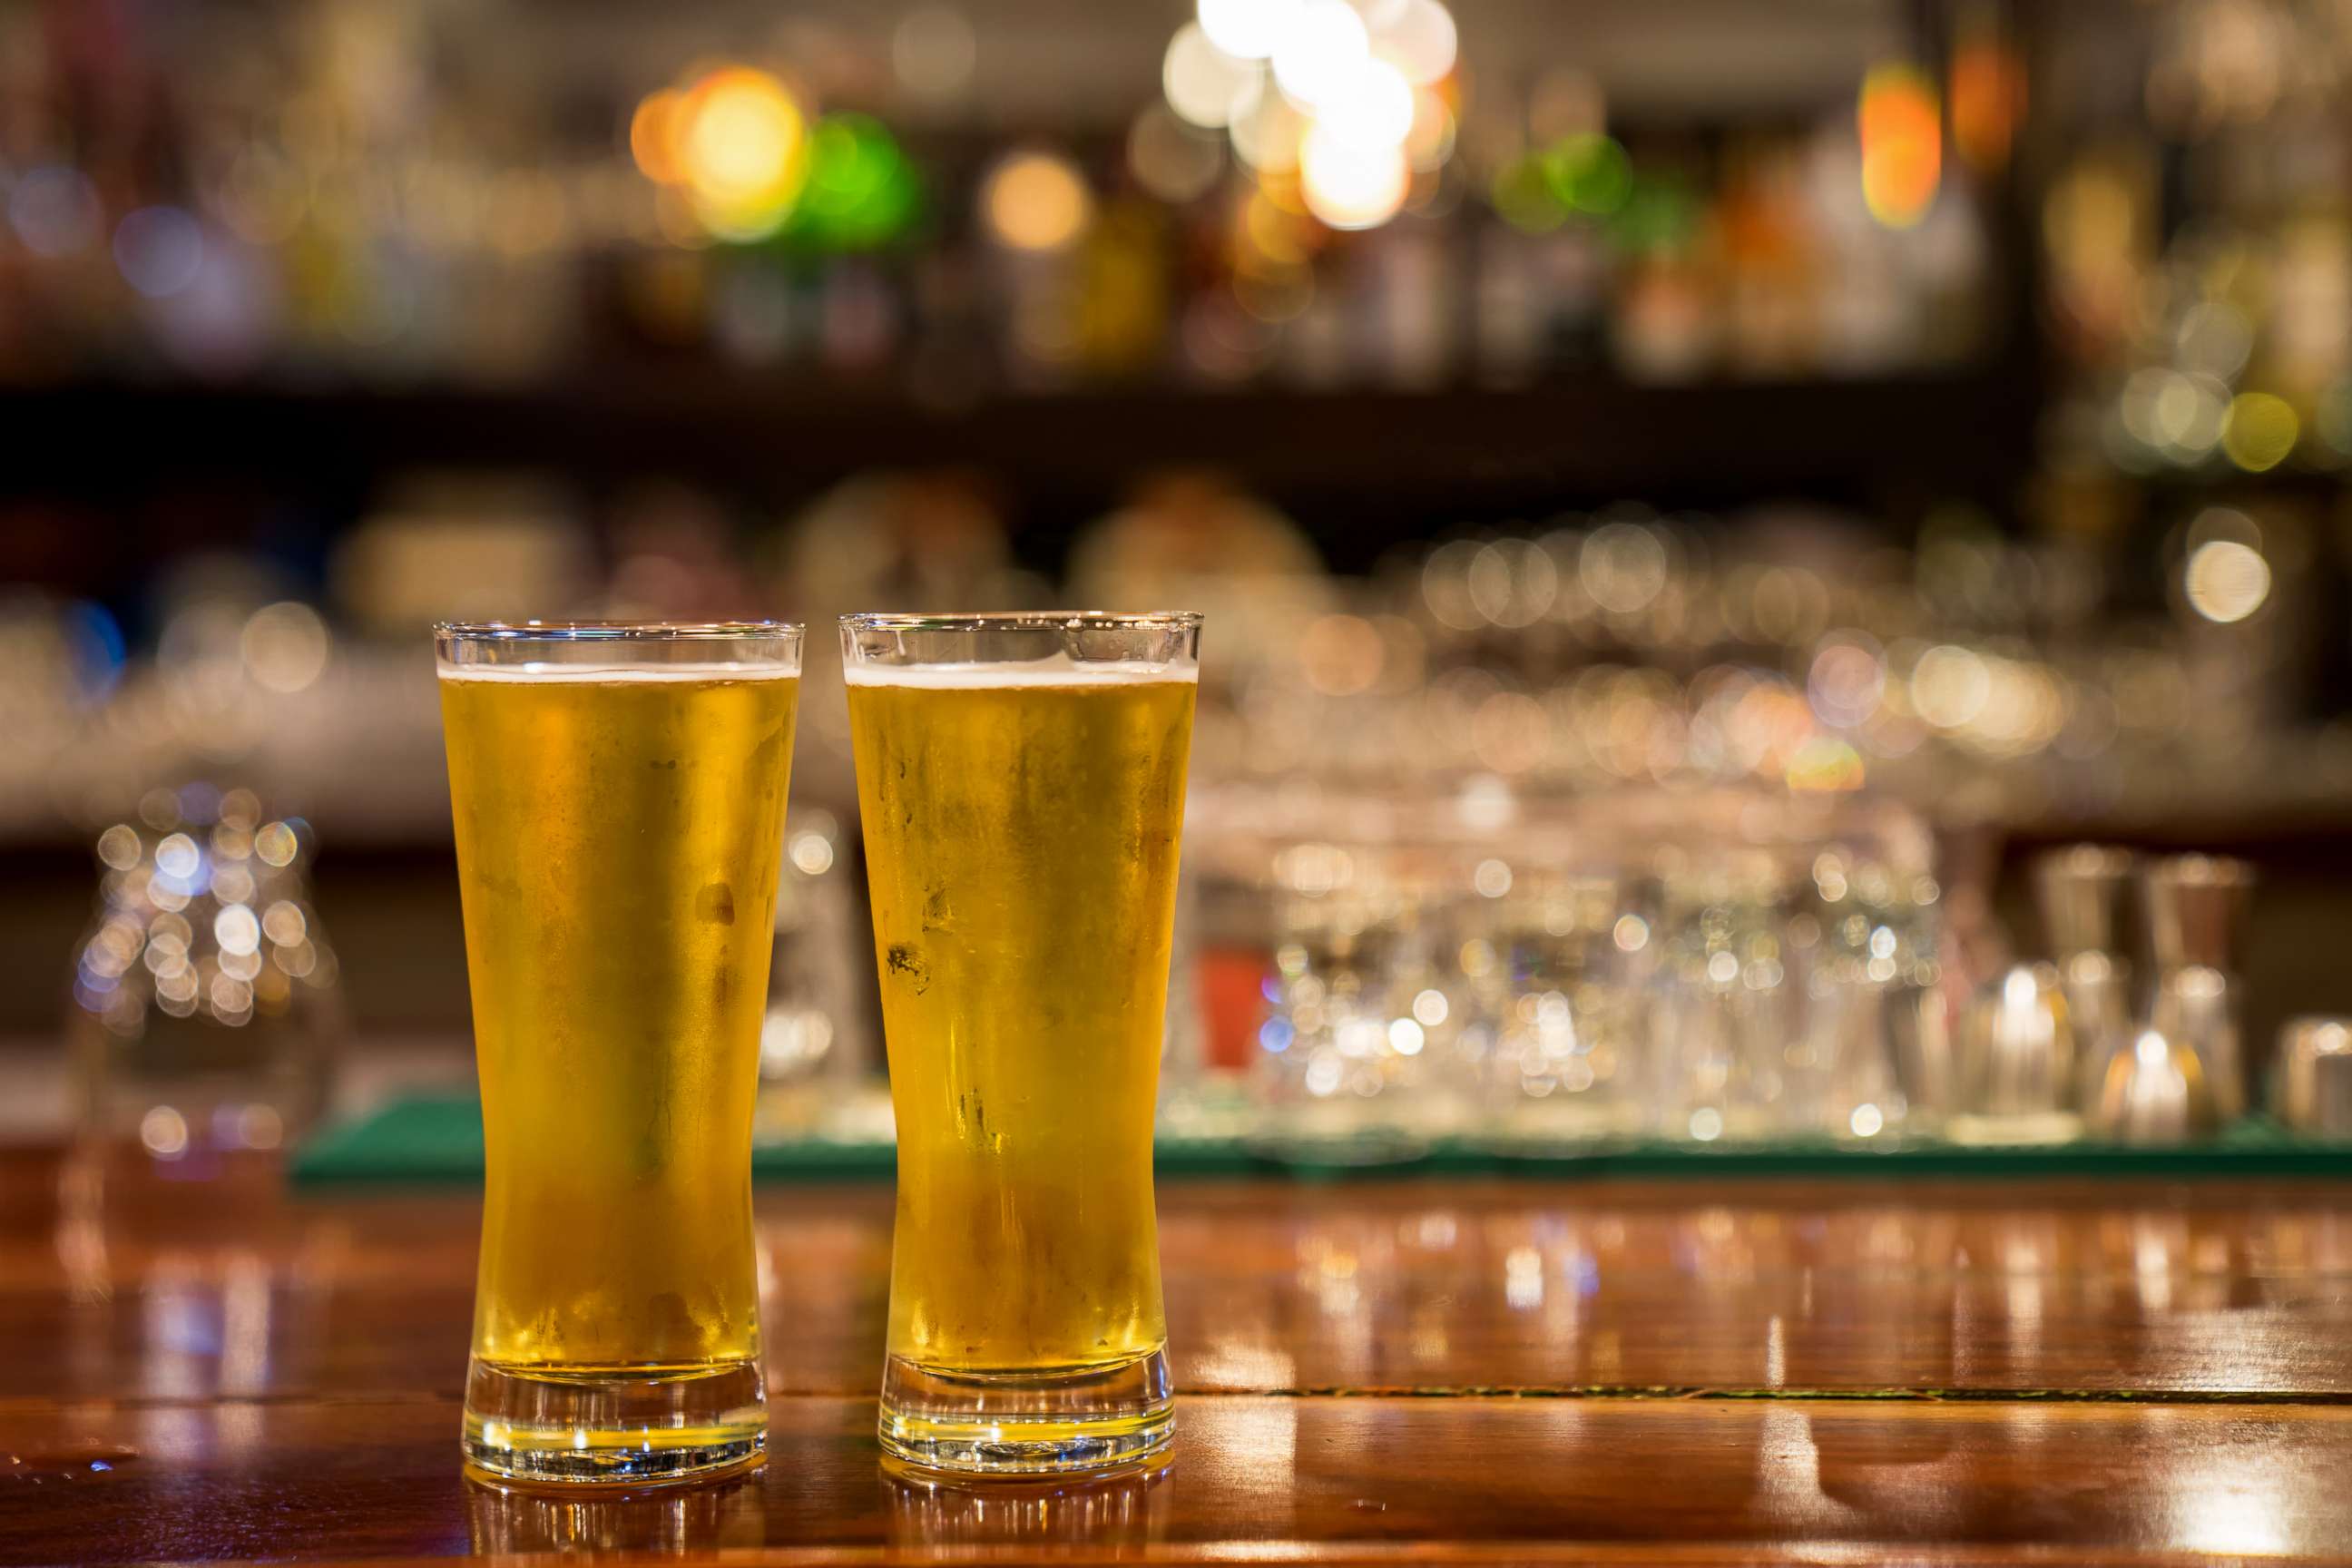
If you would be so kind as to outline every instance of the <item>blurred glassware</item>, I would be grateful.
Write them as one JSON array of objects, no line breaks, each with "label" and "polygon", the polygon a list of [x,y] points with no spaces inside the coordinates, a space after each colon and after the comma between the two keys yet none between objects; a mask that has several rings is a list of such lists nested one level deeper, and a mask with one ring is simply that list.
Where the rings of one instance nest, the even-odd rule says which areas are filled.
[{"label": "blurred glassware", "polygon": [[[1255,1141],[1275,1156],[1316,1164],[1382,1163],[1416,1157],[1458,1127],[1457,1082],[1449,1051],[1429,1049],[1433,1028],[1415,1014],[1415,1000],[1428,991],[1443,995],[1438,942],[1445,930],[1444,888],[1429,862],[1391,843],[1305,840],[1287,843],[1274,856],[1274,972],[1266,981],[1270,1012],[1261,1026],[1253,1083],[1260,1111]],[[1446,1027],[1440,1040],[1458,1041],[1458,1030]]]},{"label": "blurred glassware", "polygon": [[1313,544],[1297,524],[1269,503],[1214,472],[1174,468],[1141,476],[1121,506],[1092,523],[1073,545],[1066,571],[1073,594],[1085,603],[1113,605],[1181,604],[1224,628],[1216,681],[1238,680],[1265,664],[1288,661],[1297,647],[1301,630],[1334,606],[1333,585]]},{"label": "blurred glassware", "polygon": [[1649,1044],[1659,1094],[1651,1110],[1661,1133],[1700,1142],[1756,1138],[1776,1131],[1785,1112],[1791,1071],[1809,1072],[1811,1062],[1790,1063],[1787,1047],[1802,1037],[1798,1029],[1777,912],[1783,894],[1780,872],[1768,857],[1751,852],[1732,862],[1668,875],[1664,883],[1663,952],[1651,1016]]},{"label": "blurred glassware", "polygon": [[[1488,961],[1468,942],[1486,942],[1499,978],[1478,1141],[1518,1153],[1557,1153],[1639,1130],[1644,1074],[1642,998],[1625,981],[1629,966],[1616,937],[1623,907],[1618,879],[1605,859],[1585,868],[1538,849],[1531,855],[1481,858],[1471,875],[1481,901],[1461,907],[1477,915],[1484,934],[1470,934],[1462,950],[1482,966]],[[1452,1022],[1453,1003],[1443,990],[1417,992],[1411,1004],[1416,1028],[1438,1029]],[[1486,988],[1463,987],[1466,1001]]]},{"label": "blurred glassware", "polygon": [[2243,935],[2247,903],[2254,879],[2253,868],[2243,860],[2193,854],[2159,858],[2142,868],[2141,886],[2150,944],[2158,968],[2203,967],[2234,974]]},{"label": "blurred glassware", "polygon": [[2141,884],[2147,929],[2158,972],[2150,1005],[2150,1024],[2167,1038],[2187,1046],[2200,1057],[2216,1110],[2225,1123],[2242,1115],[2248,1104],[2248,1072],[2240,1033],[2240,1002],[2236,963],[2242,944],[2254,870],[2242,860],[2186,854],[2158,860],[2142,870]]},{"label": "blurred glassware", "polygon": [[2239,1023],[2240,1003],[2237,983],[2215,968],[2193,965],[2159,973],[2150,1003],[2149,1027],[2195,1052],[2204,1068],[2205,1079],[2218,1114],[2225,1124],[2239,1119],[2248,1108],[2247,1073]]},{"label": "blurred glassware", "polygon": [[100,872],[97,920],[76,951],[70,1046],[78,1081],[81,1133],[99,1140],[133,1134],[155,1160],[197,1172],[220,1151],[277,1148],[300,1136],[326,1105],[343,1026],[336,959],[309,897],[310,829],[298,819],[268,819],[253,791],[199,783],[150,791],[141,803],[142,824],[116,823],[97,838]]},{"label": "blurred glassware", "polygon": [[868,1029],[859,1011],[856,976],[866,949],[866,931],[843,858],[843,834],[837,818],[823,808],[796,801],[791,808],[783,868],[780,876],[768,1005],[761,1038],[758,1124],[763,1135],[821,1133],[833,1131],[827,1118],[845,1104],[838,1090],[876,1072]]},{"label": "blurred glassware", "polygon": [[2134,863],[2129,850],[2083,843],[2037,856],[2033,869],[2034,885],[2048,951],[2058,961],[2077,952],[2118,953],[2118,923],[2121,891]]},{"label": "blurred glassware", "polygon": [[2173,1144],[2210,1134],[2221,1119],[2199,1054],[2186,1045],[2152,1028],[2141,1031],[2128,1050],[2117,1054],[2108,1064],[2095,1120],[2101,1136],[2129,1144]]},{"label": "blurred glassware", "polygon": [[2316,1016],[2294,1018],[2281,1029],[2274,1107],[2281,1123],[2294,1131],[2338,1139],[2352,1138],[2352,1017]]},{"label": "blurred glassware", "polygon": [[1743,789],[1668,793],[1637,788],[1579,796],[1517,790],[1489,773],[1444,783],[1423,777],[1352,789],[1291,780],[1274,791],[1226,790],[1206,798],[1195,822],[1198,859],[1225,881],[1256,866],[1274,929],[1255,1078],[1265,1140],[1322,1159],[1396,1157],[1446,1135],[1512,1154],[1556,1157],[1638,1132],[1703,1143],[1782,1137],[1890,1138],[1935,1129],[1951,1101],[1937,880],[1927,870],[1933,840],[1916,815],[1885,798],[1807,799]]},{"label": "blurred glassware", "polygon": [[1942,991],[1942,889],[1930,869],[1933,840],[1924,821],[1895,801],[1863,796],[1832,796],[1829,802],[1791,802],[1780,808],[1779,853],[1796,871],[1784,919],[1791,961],[1802,980],[1799,1045],[1789,1053],[1800,1092],[1784,1119],[1790,1131],[1864,1139],[1936,1130],[1952,1104],[1951,1063]]},{"label": "blurred glassware", "polygon": [[2131,853],[2121,848],[2084,844],[2043,853],[2033,862],[2033,882],[2046,942],[2070,1007],[2080,1059],[2080,1086],[2076,1106],[2086,1113],[2095,1110],[2109,1061],[2131,1043],[2130,964],[2122,955],[2118,921],[2122,891],[2135,863]]},{"label": "blurred glassware", "polygon": [[386,637],[409,637],[438,619],[493,620],[567,612],[585,601],[594,579],[593,545],[572,499],[558,482],[528,472],[486,473],[428,471],[396,477],[337,543],[329,561],[335,605],[354,627]]},{"label": "blurred glassware", "polygon": [[1948,1135],[1956,1142],[1993,1145],[2035,1145],[2069,1142],[2080,1135],[2084,1120],[2074,1108],[2077,1084],[2076,1039],[2057,971],[2049,964],[2017,964],[1980,990],[1963,1011],[1959,1034],[1958,1110],[1947,1125]]},{"label": "blurred glassware", "polygon": [[1811,1001],[1816,1047],[1830,1063],[1827,1097],[1817,1122],[1835,1136],[1862,1139],[1937,1133],[1944,1126],[1951,1101],[1951,1054],[1947,1013],[1932,955],[1911,963],[1900,979],[1835,988]]},{"label": "blurred glassware", "polygon": [[2133,1016],[2127,963],[2111,953],[2086,950],[2064,955],[2056,964],[2074,1023],[2077,1052],[2076,1107],[2087,1114],[2095,1105],[2108,1064],[2132,1043]]}]

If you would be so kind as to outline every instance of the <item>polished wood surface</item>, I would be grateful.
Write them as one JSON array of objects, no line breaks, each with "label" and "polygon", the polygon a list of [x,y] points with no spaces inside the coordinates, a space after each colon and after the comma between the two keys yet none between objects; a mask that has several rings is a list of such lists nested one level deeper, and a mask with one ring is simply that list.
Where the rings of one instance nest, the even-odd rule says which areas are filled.
[{"label": "polished wood surface", "polygon": [[2352,1551],[2352,1189],[2320,1184],[1827,1184],[1201,1183],[1162,1188],[1162,1236],[1181,1417],[1176,1455],[1157,1473],[1088,1485],[933,1488],[885,1474],[870,1438],[887,1278],[890,1197],[877,1186],[763,1189],[759,1205],[774,1421],[767,1470],[735,1486],[604,1501],[499,1492],[464,1482],[454,1453],[478,1205],[461,1192],[287,1193],[268,1159],[207,1167],[27,1153],[0,1157],[0,1563],[261,1558],[412,1559],[604,1545],[653,1552],[704,1547],[758,1559],[1074,1556],[1329,1560],[2035,1561],[2053,1551],[2118,1562]]}]

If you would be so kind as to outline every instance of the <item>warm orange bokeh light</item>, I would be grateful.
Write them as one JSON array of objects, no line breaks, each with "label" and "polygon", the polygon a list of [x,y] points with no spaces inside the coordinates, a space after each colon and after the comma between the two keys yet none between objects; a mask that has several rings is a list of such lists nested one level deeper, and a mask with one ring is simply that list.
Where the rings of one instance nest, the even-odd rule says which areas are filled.
[{"label": "warm orange bokeh light", "polygon": [[1933,85],[1918,68],[1903,63],[1873,67],[1864,81],[1858,112],[1864,197],[1873,217],[1890,227],[1907,227],[1918,222],[1932,204],[1940,180],[1941,132],[1939,104]]},{"label": "warm orange bokeh light", "polygon": [[2007,162],[2015,132],[2025,109],[2026,89],[2023,69],[2013,51],[1997,39],[1986,38],[1963,45],[1954,56],[1950,68],[1950,99],[1955,148],[1963,163],[1979,171],[1996,170]]},{"label": "warm orange bokeh light", "polygon": [[728,66],[707,71],[686,89],[659,89],[643,100],[631,118],[629,138],[633,159],[645,176],[689,195],[695,221],[712,235],[746,240],[772,232],[791,214],[807,171],[807,119],[790,89],[772,74],[747,66]]},{"label": "warm orange bokeh light", "polygon": [[647,95],[635,109],[629,128],[630,151],[637,168],[648,178],[664,184],[680,184],[686,177],[676,155],[680,121],[688,95],[674,89],[661,89]]}]

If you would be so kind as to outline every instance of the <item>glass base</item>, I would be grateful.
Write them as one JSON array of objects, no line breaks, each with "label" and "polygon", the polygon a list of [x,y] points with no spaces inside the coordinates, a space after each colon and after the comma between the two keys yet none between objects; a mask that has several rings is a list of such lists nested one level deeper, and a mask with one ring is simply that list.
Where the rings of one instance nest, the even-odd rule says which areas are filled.
[{"label": "glass base", "polygon": [[476,1359],[469,1364],[462,1445],[468,1467],[490,1480],[549,1484],[647,1484],[717,1479],[750,1468],[763,1454],[766,1432],[763,1377],[757,1361],[737,1360],[695,1365],[510,1366]]},{"label": "glass base", "polygon": [[987,1373],[950,1372],[926,1368],[895,1354],[886,1360],[877,1435],[885,1454],[918,1469],[957,1475],[1042,1475],[1092,1472],[1135,1464],[1162,1451],[1175,1429],[1165,1349],[1156,1349],[1143,1356],[1107,1365]]},{"label": "glass base", "polygon": [[1945,1136],[1951,1142],[1974,1146],[2042,1146],[2069,1142],[2083,1136],[2083,1118],[2071,1111],[2054,1110],[2039,1112],[1953,1114],[1946,1122]]},{"label": "glass base", "polygon": [[1639,1114],[1636,1107],[1589,1096],[1564,1093],[1541,1100],[1522,1098],[1499,1111],[1474,1140],[1477,1146],[1505,1155],[1540,1157],[1575,1153],[1631,1135],[1639,1130]]}]

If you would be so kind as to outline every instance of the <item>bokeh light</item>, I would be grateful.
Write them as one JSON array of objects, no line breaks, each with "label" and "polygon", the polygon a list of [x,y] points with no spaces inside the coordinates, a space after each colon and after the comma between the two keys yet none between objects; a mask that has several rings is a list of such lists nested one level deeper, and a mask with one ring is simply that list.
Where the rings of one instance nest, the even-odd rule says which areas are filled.
[{"label": "bokeh light", "polygon": [[2352,458],[2352,379],[2339,382],[2320,397],[2313,421],[2314,432],[2335,459]]},{"label": "bokeh light", "polygon": [[1313,111],[1341,97],[1370,56],[1370,37],[1360,16],[1343,0],[1303,0],[1272,56],[1273,75],[1283,94],[1300,108]]},{"label": "bokeh light", "polygon": [[1416,110],[1415,89],[1395,65],[1385,60],[1367,58],[1348,73],[1316,115],[1317,131],[1344,144],[1370,150],[1402,146],[1412,129]]},{"label": "bokeh light", "polygon": [[1633,178],[1631,162],[1623,147],[1612,138],[1596,132],[1569,135],[1542,156],[1541,169],[1560,205],[1587,215],[1603,217],[1622,209],[1633,191]]},{"label": "bokeh light", "polygon": [[315,610],[299,602],[287,601],[258,608],[246,622],[239,638],[241,658],[254,682],[273,692],[289,693],[302,690],[315,682],[325,668],[331,647],[330,633]]},{"label": "bokeh light", "polygon": [[1265,93],[1247,113],[1237,117],[1229,129],[1234,153],[1244,165],[1263,175],[1284,174],[1297,168],[1308,121],[1278,93]]},{"label": "bokeh light", "polygon": [[914,223],[923,205],[922,184],[887,126],[867,115],[845,113],[823,117],[810,132],[807,173],[798,201],[783,231],[789,238],[825,251],[850,252],[874,249],[896,239]]},{"label": "bokeh light", "polygon": [[2005,163],[2026,102],[2026,78],[2022,62],[2000,37],[1989,31],[1964,42],[1953,54],[1949,70],[1949,89],[1954,144],[1962,162],[1974,170],[1991,171]]},{"label": "bokeh light", "polygon": [[1559,570],[1550,553],[1537,542],[1505,539],[1478,548],[1463,573],[1463,584],[1473,608],[1490,625],[1514,629],[1533,626],[1551,609],[1559,592]]},{"label": "bokeh light", "polygon": [[1311,689],[1327,696],[1350,696],[1368,690],[1380,679],[1386,651],[1378,630],[1369,622],[1355,616],[1328,615],[1310,622],[1299,638],[1298,656],[1302,670]]},{"label": "bokeh light", "polygon": [[1450,158],[1455,144],[1457,123],[1453,109],[1442,93],[1427,87],[1415,87],[1412,121],[1405,145],[1408,160],[1415,171],[1424,173],[1436,170]]},{"label": "bokeh light", "polygon": [[892,70],[901,86],[917,98],[941,103],[953,101],[969,88],[977,64],[977,40],[971,24],[961,11],[950,5],[932,4],[917,6],[904,16],[893,31],[891,44]]},{"label": "bokeh light", "polygon": [[682,184],[687,176],[678,156],[688,95],[682,90],[666,88],[646,95],[632,114],[628,135],[632,159],[643,175],[661,184]]},{"label": "bokeh light", "polygon": [[1222,129],[1253,103],[1261,80],[1261,67],[1221,51],[1198,23],[1187,23],[1173,35],[1163,58],[1162,87],[1170,107],[1187,122],[1207,129]]},{"label": "bokeh light", "polygon": [[1130,126],[1127,145],[1128,167],[1139,184],[1154,196],[1173,205],[1197,199],[1213,188],[1225,168],[1223,141],[1188,124],[1165,105],[1148,104]]},{"label": "bokeh light", "polygon": [[1622,521],[1603,525],[1587,537],[1580,552],[1580,575],[1587,595],[1602,609],[1623,615],[1637,613],[1654,602],[1665,585],[1669,563],[1663,544],[1652,531],[1635,522]]},{"label": "bokeh light", "polygon": [[1093,198],[1079,171],[1066,158],[1051,152],[1031,151],[1012,154],[1000,163],[986,179],[981,203],[990,229],[1000,242],[1017,250],[1042,252],[1062,249],[1079,238],[1092,219]]},{"label": "bokeh light", "polygon": [[2211,540],[2196,547],[2187,560],[2183,582],[2184,593],[2192,608],[2206,619],[2221,625],[2245,620],[2261,607],[2269,595],[2273,576],[2268,563],[2254,546],[2233,540]]},{"label": "bokeh light", "polygon": [[1982,714],[1992,693],[1992,679],[1983,658],[1971,649],[1955,645],[1939,645],[1920,655],[1910,675],[1909,691],[1912,707],[1921,719],[1937,729],[1953,730],[1968,725]]},{"label": "bokeh light", "polygon": [[693,89],[681,113],[675,155],[704,224],[721,238],[753,239],[775,231],[789,215],[806,173],[806,122],[799,106],[782,82],[769,73],[746,67],[729,67],[713,72]]},{"label": "bokeh light", "polygon": [[1844,632],[1824,640],[1817,650],[1808,676],[1808,691],[1814,711],[1825,724],[1843,728],[1860,725],[1876,710],[1885,686],[1885,655],[1865,632]]},{"label": "bokeh light", "polygon": [[2291,454],[2300,436],[2299,421],[2293,405],[2275,395],[2246,391],[2231,399],[2222,420],[2219,439],[2225,453],[2239,468],[2261,473],[2275,467]]},{"label": "bokeh light", "polygon": [[1509,161],[1497,169],[1488,186],[1488,199],[1498,216],[1514,229],[1526,234],[1545,234],[1559,229],[1570,216],[1538,157],[1529,156]]},{"label": "bokeh light", "polygon": [[1393,18],[1383,20],[1377,52],[1398,65],[1410,81],[1426,85],[1446,77],[1454,68],[1458,47],[1457,29],[1451,13],[1440,0],[1405,0],[1394,8]]},{"label": "bokeh light", "polygon": [[1320,221],[1337,229],[1364,229],[1384,223],[1401,210],[1411,185],[1411,171],[1401,144],[1366,145],[1347,142],[1318,122],[1309,132],[1302,147],[1300,166],[1301,188],[1309,211]]},{"label": "bokeh light", "polygon": [[141,294],[152,299],[165,299],[184,291],[195,281],[204,264],[205,249],[202,229],[194,218],[177,206],[161,205],[140,208],[125,216],[116,228],[111,249],[123,278]]},{"label": "bokeh light", "polygon": [[1654,178],[1637,177],[1610,223],[1611,237],[1619,247],[1629,252],[1674,253],[1683,250],[1698,234],[1702,221],[1702,199],[1683,177],[1671,174]]},{"label": "bokeh light", "polygon": [[1874,66],[1864,79],[1857,117],[1864,202],[1872,216],[1886,227],[1904,228],[1918,224],[1933,202],[1940,181],[1941,132],[1937,98],[1931,81],[1916,67],[1900,63]]},{"label": "bokeh light", "polygon": [[[1273,203],[1339,229],[1374,227],[1411,205],[1418,211],[1444,210],[1456,198],[1433,174],[1454,151],[1460,85],[1451,79],[1457,41],[1452,16],[1436,0],[1199,0],[1196,19],[1179,26],[1163,58],[1163,91],[1171,110],[1192,126],[1227,131],[1235,157]],[[1139,183],[1165,199],[1190,200],[1214,182],[1205,162],[1158,121],[1144,117],[1129,130],[1129,163]],[[1291,320],[1312,295],[1312,273],[1292,274],[1289,258],[1271,270],[1244,253],[1234,288],[1244,311],[1262,321]]]},{"label": "bokeh light", "polygon": [[189,1133],[185,1118],[173,1107],[163,1105],[151,1108],[142,1118],[139,1130],[142,1143],[159,1160],[179,1160],[189,1148]]},{"label": "bokeh light", "polygon": [[1238,59],[1263,60],[1271,56],[1287,34],[1302,6],[1301,0],[1199,0],[1198,25],[1218,49]]},{"label": "bokeh light", "polygon": [[2244,311],[2223,300],[2206,300],[2184,312],[2175,335],[2177,360],[2183,369],[2209,376],[2225,379],[2234,377],[2245,367],[2253,345],[2253,327]]},{"label": "bokeh light", "polygon": [[16,180],[7,200],[10,226],[26,248],[40,257],[57,258],[78,254],[97,242],[104,216],[95,186],[79,170],[64,165],[46,165],[27,171]]}]

